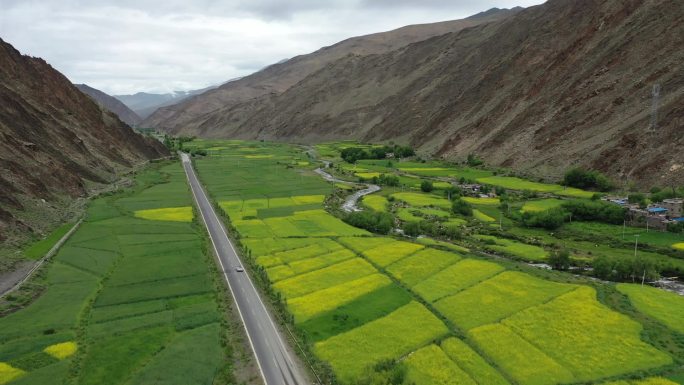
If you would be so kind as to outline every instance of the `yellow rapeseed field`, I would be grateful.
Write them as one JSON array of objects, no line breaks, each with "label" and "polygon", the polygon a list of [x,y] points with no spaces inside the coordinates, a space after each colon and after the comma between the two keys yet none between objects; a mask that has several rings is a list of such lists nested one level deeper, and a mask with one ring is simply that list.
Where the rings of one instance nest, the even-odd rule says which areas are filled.
[{"label": "yellow rapeseed field", "polygon": [[161,208],[155,209],[139,210],[134,212],[135,217],[149,220],[164,221],[191,222],[193,217],[192,207],[188,206],[181,207]]},{"label": "yellow rapeseed field", "polygon": [[431,302],[435,301],[469,287],[493,276],[504,270],[504,267],[495,263],[471,259],[465,259],[453,265],[444,269],[413,287],[413,290],[425,299]]},{"label": "yellow rapeseed field", "polygon": [[343,382],[349,382],[356,378],[368,367],[373,365],[382,360],[395,359],[402,356],[423,345],[448,333],[446,326],[431,312],[419,303],[414,301],[381,318],[365,324],[364,325],[315,344],[314,351],[322,359],[330,363],[334,371]]},{"label": "yellow rapeseed field", "polygon": [[571,372],[530,343],[502,324],[490,324],[473,329],[468,333],[482,351],[494,361],[496,365],[518,383],[528,385],[551,385],[574,382],[574,377]]},{"label": "yellow rapeseed field", "polygon": [[74,354],[77,350],[77,345],[74,341],[70,341],[51,345],[44,349],[44,352],[58,359],[64,359]]},{"label": "yellow rapeseed field", "polygon": [[502,321],[502,323],[528,341],[534,341],[534,345],[571,372],[578,381],[586,382],[641,370],[652,369],[672,363],[670,356],[641,341],[640,336],[642,328],[641,324],[620,313],[608,308],[596,300],[596,290],[587,286],[581,286],[576,289],[539,306],[526,309]]},{"label": "yellow rapeseed field", "polygon": [[433,344],[411,353],[405,361],[407,368],[407,379],[411,382],[420,385],[447,385],[451,384],[468,385],[478,385],[475,381],[446,355],[439,347]]},{"label": "yellow rapeseed field", "polygon": [[319,314],[335,309],[356,299],[364,295],[391,284],[391,280],[384,275],[380,274],[373,274],[362,278],[350,281],[302,296],[288,300],[287,303],[288,308],[295,317],[296,322],[303,322]]},{"label": "yellow rapeseed field", "polygon": [[496,385],[510,385],[508,381],[495,369],[490,365],[478,354],[464,342],[457,338],[450,338],[442,342],[441,347],[444,352],[462,369],[473,379],[479,384]]},{"label": "yellow rapeseed field", "polygon": [[24,371],[13,367],[6,363],[0,362],[0,385],[3,385],[17,379],[22,376],[26,374]]},{"label": "yellow rapeseed field", "polygon": [[684,250],[684,242],[680,243],[676,243],[672,245],[673,248],[677,250]]},{"label": "yellow rapeseed field", "polygon": [[424,248],[423,245],[407,242],[399,241],[395,241],[377,247],[372,249],[361,251],[361,253],[377,264],[384,267],[389,265],[399,260]]},{"label": "yellow rapeseed field", "polygon": [[500,200],[497,198],[488,198],[468,197],[463,197],[460,199],[470,204],[478,205],[482,205],[497,206],[500,204]]}]

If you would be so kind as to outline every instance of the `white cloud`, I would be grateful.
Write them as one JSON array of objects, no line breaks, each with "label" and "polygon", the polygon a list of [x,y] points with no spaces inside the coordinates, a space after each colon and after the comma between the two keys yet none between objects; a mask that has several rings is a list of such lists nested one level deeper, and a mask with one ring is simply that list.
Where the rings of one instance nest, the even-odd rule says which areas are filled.
[{"label": "white cloud", "polygon": [[111,94],[197,89],[245,75],[285,58],[307,53],[349,37],[392,29],[405,25],[461,18],[492,7],[530,6],[543,0],[437,1],[416,2],[405,0],[303,0],[299,1],[255,0],[247,1],[123,0],[115,2],[96,0],[0,0],[0,36],[25,54],[42,57],[76,83],[85,83]]}]

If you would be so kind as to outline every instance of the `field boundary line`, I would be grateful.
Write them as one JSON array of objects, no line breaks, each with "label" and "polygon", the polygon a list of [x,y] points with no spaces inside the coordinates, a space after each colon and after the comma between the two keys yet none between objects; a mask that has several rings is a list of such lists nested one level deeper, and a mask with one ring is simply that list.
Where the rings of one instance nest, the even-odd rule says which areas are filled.
[{"label": "field boundary line", "polygon": [[1,298],[19,289],[25,282],[29,280],[34,273],[49,259],[56,254],[56,253],[61,247],[73,234],[80,226],[86,216],[83,216],[73,225],[71,229],[58,240],[52,247],[26,274],[22,279],[17,282],[14,286],[7,290],[3,293],[0,293],[0,298]]}]

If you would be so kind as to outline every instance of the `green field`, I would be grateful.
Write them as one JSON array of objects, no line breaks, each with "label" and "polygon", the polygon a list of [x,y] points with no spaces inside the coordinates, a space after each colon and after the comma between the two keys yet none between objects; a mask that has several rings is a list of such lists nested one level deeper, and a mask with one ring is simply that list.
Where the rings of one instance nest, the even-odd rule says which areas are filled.
[{"label": "green field", "polygon": [[[24,309],[0,319],[0,383],[8,383],[12,375],[17,377],[16,383],[31,384],[62,383],[70,379],[77,384],[148,384],[152,381],[168,384],[201,384],[226,383],[224,371],[228,352],[219,342],[227,332],[219,326],[222,319],[210,269],[212,260],[203,254],[201,244],[204,240],[192,222],[191,200],[182,168],[176,163],[165,166],[154,166],[136,176],[137,186],[126,192],[94,200],[88,209],[85,221],[54,257],[47,271],[47,289],[41,297]],[[138,218],[137,212],[153,210],[164,215],[143,215],[146,219]],[[168,212],[167,207],[188,207],[182,214]],[[194,360],[186,360],[189,353]]]},{"label": "green field", "polygon": [[484,235],[479,235],[474,237],[486,243],[484,248],[499,252],[505,255],[509,255],[528,261],[545,261],[548,257],[549,252],[538,246],[525,244],[523,243],[507,239]]},{"label": "green field", "polygon": [[550,198],[551,199],[546,199],[534,200],[526,201],[521,209],[522,212],[535,212],[548,210],[554,208],[560,207],[564,202],[563,200]]},{"label": "green field", "polygon": [[387,212],[387,207],[388,201],[384,196],[378,195],[369,195],[364,197],[362,201],[363,205],[375,211],[382,212]]},{"label": "green field", "polygon": [[631,284],[618,284],[617,289],[628,297],[637,309],[646,314],[656,319],[674,330],[684,334],[684,296],[647,286],[643,286]]},{"label": "green field", "polygon": [[32,244],[24,250],[24,254],[29,258],[33,259],[37,259],[41,258],[46,255],[55,244],[75,225],[71,223],[67,223],[62,225],[55,230],[51,233],[45,238]]}]

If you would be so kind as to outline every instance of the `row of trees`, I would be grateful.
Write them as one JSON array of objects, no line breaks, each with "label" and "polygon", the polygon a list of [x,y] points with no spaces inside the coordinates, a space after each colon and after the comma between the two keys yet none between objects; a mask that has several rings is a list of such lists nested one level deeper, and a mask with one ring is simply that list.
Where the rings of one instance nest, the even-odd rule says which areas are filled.
[{"label": "row of trees", "polygon": [[558,228],[563,225],[566,221],[572,220],[587,221],[594,221],[611,224],[622,224],[625,218],[625,208],[618,205],[596,200],[573,200],[563,203],[561,207],[538,212],[526,212],[522,214],[520,219],[527,227],[538,227],[553,230]]},{"label": "row of trees", "polygon": [[575,168],[570,170],[565,174],[563,182],[566,186],[574,187],[582,189],[593,189],[601,191],[609,191],[613,189],[614,185],[612,181],[604,175],[597,171],[593,170],[587,170],[580,168]]},{"label": "row of trees", "polygon": [[395,158],[404,158],[414,156],[415,152],[411,147],[398,145],[386,146],[388,145],[380,147],[373,147],[369,149],[361,147],[349,147],[341,150],[341,156],[343,160],[349,163],[354,163],[359,160],[366,159],[385,159],[391,152]]},{"label": "row of trees", "polygon": [[360,211],[356,212],[352,212],[343,217],[343,220],[347,223],[353,226],[365,229],[372,232],[382,234],[387,234],[392,230],[394,223],[394,219],[391,214],[382,212],[364,211]]}]

